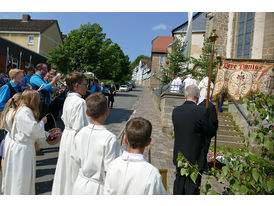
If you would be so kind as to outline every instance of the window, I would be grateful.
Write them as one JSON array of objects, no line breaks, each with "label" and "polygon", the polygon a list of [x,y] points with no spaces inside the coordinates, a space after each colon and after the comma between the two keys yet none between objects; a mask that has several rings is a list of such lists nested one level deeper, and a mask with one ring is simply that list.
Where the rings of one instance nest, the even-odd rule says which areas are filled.
[{"label": "window", "polygon": [[34,44],[34,36],[28,36],[28,44]]},{"label": "window", "polygon": [[237,56],[237,58],[249,58],[250,56],[250,48],[252,31],[253,23],[253,18],[254,14],[252,12],[244,13],[240,13],[240,19],[239,24],[238,37]]},{"label": "window", "polygon": [[163,63],[164,61],[164,56],[161,56],[160,59],[160,63]]}]

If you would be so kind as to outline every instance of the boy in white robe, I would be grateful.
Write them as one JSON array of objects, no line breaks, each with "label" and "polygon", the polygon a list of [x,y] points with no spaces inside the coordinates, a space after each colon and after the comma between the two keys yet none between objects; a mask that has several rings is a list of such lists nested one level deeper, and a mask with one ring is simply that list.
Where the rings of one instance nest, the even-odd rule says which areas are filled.
[{"label": "boy in white robe", "polygon": [[143,155],[145,147],[149,145],[151,141],[151,135],[152,127],[151,123],[147,120],[140,117],[132,119],[127,123],[126,128],[125,142],[128,146],[128,152],[124,151],[122,156],[113,161],[107,171],[106,175],[106,179],[104,189],[104,194],[111,195],[168,195],[163,185],[161,176],[158,169],[146,161],[144,155]]},{"label": "boy in white robe", "polygon": [[74,174],[76,178],[73,188],[72,194],[79,195],[95,195],[102,194],[104,185],[105,175],[106,171],[113,160],[121,155],[121,147],[119,142],[114,134],[109,131],[104,127],[104,123],[109,113],[106,97],[100,93],[95,93],[86,98],[87,108],[87,113],[91,118],[90,124],[79,131],[75,138],[74,146],[72,151],[71,156],[73,163]]},{"label": "boy in white robe", "polygon": [[[205,99],[207,98],[208,81],[208,77],[204,77],[201,82],[200,82],[198,87],[200,90],[200,95],[198,103],[199,104]],[[211,80],[210,88],[210,92],[212,93],[214,86],[213,82]]]},{"label": "boy in white robe", "polygon": [[67,96],[65,102],[64,102],[62,119],[64,123],[65,127],[61,139],[60,147],[59,151],[58,160],[54,177],[52,192],[53,195],[70,195],[72,192],[72,188],[74,180],[72,173],[72,168],[70,154],[71,156],[71,149],[74,143],[75,135],[84,127],[88,125],[88,118],[86,114],[86,102],[81,96],[86,94],[87,86],[87,82],[85,77],[82,73],[78,72],[74,72],[66,75],[66,83],[70,91]]}]

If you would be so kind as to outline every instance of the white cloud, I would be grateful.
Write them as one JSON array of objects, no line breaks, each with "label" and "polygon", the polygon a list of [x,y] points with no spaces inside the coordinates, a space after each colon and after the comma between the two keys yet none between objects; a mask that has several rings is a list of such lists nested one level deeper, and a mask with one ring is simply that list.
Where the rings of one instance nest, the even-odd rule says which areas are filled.
[{"label": "white cloud", "polygon": [[163,24],[159,24],[157,25],[152,27],[152,30],[155,31],[161,30],[165,30],[169,27],[167,25]]}]

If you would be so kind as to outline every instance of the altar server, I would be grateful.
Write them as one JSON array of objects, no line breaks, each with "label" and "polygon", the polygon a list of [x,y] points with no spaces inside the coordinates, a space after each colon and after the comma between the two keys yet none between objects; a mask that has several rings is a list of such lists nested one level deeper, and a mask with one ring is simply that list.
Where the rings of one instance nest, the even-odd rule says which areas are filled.
[{"label": "altar server", "polygon": [[5,130],[7,133],[4,139],[2,140],[0,148],[0,157],[2,157],[1,161],[1,165],[2,173],[4,172],[4,165],[5,147],[6,149],[10,141],[10,134],[12,127],[12,116],[16,109],[19,105],[21,98],[22,93],[16,93],[14,96],[9,99],[5,106],[5,108],[2,114],[1,119],[0,128]]},{"label": "altar server", "polygon": [[88,118],[86,114],[86,101],[80,96],[86,94],[87,88],[87,82],[85,77],[83,73],[78,72],[74,72],[66,75],[66,83],[69,90],[70,90],[64,103],[63,110],[63,114],[61,118],[64,122],[65,128],[62,135],[59,152],[58,159],[53,183],[52,194],[55,195],[70,195],[72,192],[73,179],[72,176],[72,168],[70,154],[71,156],[71,149],[74,143],[75,136],[79,131],[82,128],[88,125]]},{"label": "altar server", "polygon": [[73,167],[74,171],[73,176],[76,179],[73,188],[72,194],[79,195],[95,195],[102,194],[104,185],[106,171],[107,171],[111,162],[115,159],[121,155],[121,149],[120,144],[115,135],[106,129],[104,123],[109,113],[106,97],[100,93],[96,93],[91,95],[86,99],[87,105],[87,114],[91,117],[91,121],[89,125],[80,130],[80,132],[76,135],[73,150],[71,154],[71,157],[73,161]]},{"label": "altar server", "polygon": [[150,122],[142,117],[132,119],[127,123],[126,128],[125,142],[128,146],[128,152],[124,151],[122,156],[113,161],[108,169],[106,174],[106,178],[104,190],[104,194],[113,195],[168,195],[163,185],[161,176],[158,169],[146,161],[144,155],[143,155],[145,147],[149,145],[151,141],[152,126]]},{"label": "altar server", "polygon": [[[199,87],[200,92],[200,96],[198,101],[198,105],[199,104],[204,101],[205,98],[206,100],[207,96],[208,82],[208,78],[207,76],[203,78],[199,84],[198,89]],[[210,89],[210,93],[212,93],[214,86],[213,82],[211,80]]]},{"label": "altar server", "polygon": [[11,139],[8,147],[6,151],[4,165],[3,191],[5,195],[35,195],[35,185],[36,163],[36,158],[34,142],[39,140],[44,141],[46,140],[46,135],[44,129],[44,125],[47,121],[47,118],[45,117],[38,123],[39,115],[39,105],[40,97],[38,92],[33,90],[26,89],[22,94],[21,102],[20,103],[12,118],[13,123],[12,128],[10,134]]}]

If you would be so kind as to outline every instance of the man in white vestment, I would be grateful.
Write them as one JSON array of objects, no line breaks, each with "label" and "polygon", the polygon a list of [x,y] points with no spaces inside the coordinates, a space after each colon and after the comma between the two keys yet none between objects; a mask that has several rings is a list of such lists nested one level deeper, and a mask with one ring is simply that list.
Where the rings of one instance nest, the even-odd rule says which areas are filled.
[{"label": "man in white vestment", "polygon": [[187,86],[192,85],[196,85],[197,87],[197,83],[196,80],[192,78],[192,74],[189,74],[185,77],[187,78],[183,81],[184,91],[186,91]]},{"label": "man in white vestment", "polygon": [[76,136],[74,144],[71,155],[71,159],[73,164],[73,179],[75,179],[73,187],[72,194],[77,195],[98,195],[103,193],[104,184],[106,171],[107,171],[111,162],[115,159],[121,155],[121,148],[120,143],[115,135],[106,129],[104,123],[109,113],[106,97],[100,93],[95,93],[86,98],[87,108],[87,113],[90,118],[91,116],[91,121],[88,126],[82,128]]},{"label": "man in white vestment", "polygon": [[88,118],[86,114],[86,102],[81,96],[86,94],[87,86],[87,82],[84,75],[79,72],[74,72],[66,75],[66,83],[70,91],[69,92],[64,103],[63,110],[63,114],[61,118],[64,122],[65,128],[62,135],[59,152],[58,159],[53,183],[52,194],[55,195],[70,195],[72,192],[72,188],[74,180],[72,173],[72,167],[70,155],[71,155],[71,149],[74,143],[75,135],[84,127],[88,125]]},{"label": "man in white vestment", "polygon": [[176,75],[175,76],[171,84],[171,87],[170,92],[177,93],[179,93],[181,85],[182,85],[182,80],[178,74]]},{"label": "man in white vestment", "polygon": [[151,141],[151,135],[152,127],[151,123],[147,119],[141,118],[133,118],[127,123],[126,128],[125,142],[128,146],[128,152],[124,151],[122,156],[113,161],[107,171],[104,189],[104,194],[109,195],[168,195],[163,185],[161,176],[158,169],[146,161],[144,155],[143,155],[145,147],[149,145]]},{"label": "man in white vestment", "polygon": [[[200,95],[198,103],[199,104],[205,99],[207,98],[208,81],[208,77],[207,76],[203,78],[201,82],[200,82],[198,87],[200,91]],[[213,82],[211,82],[210,87],[210,92],[212,93],[214,86]]]}]

